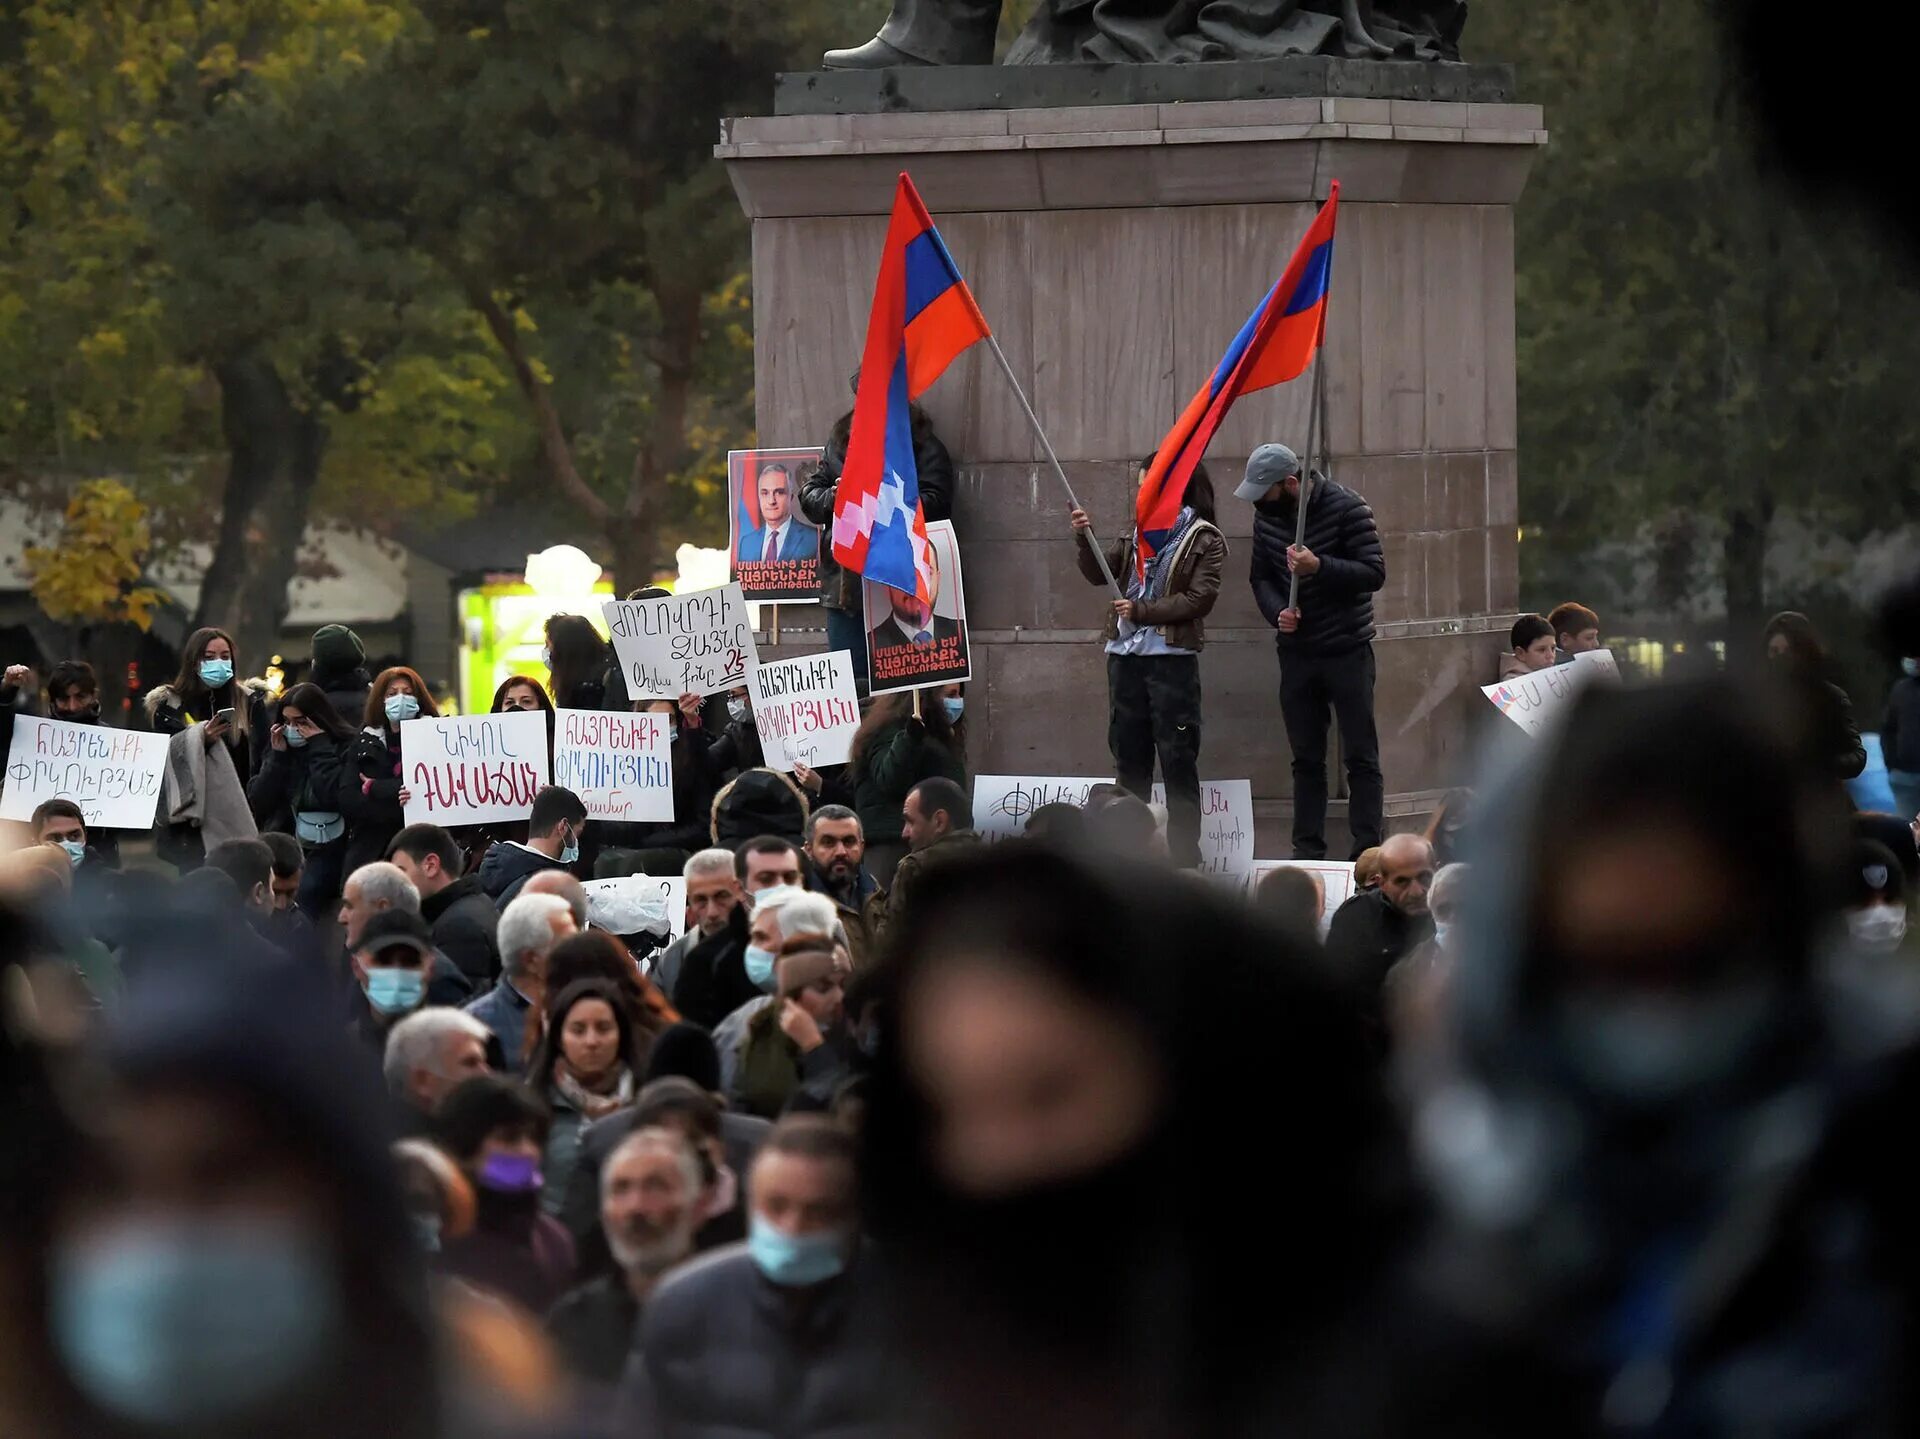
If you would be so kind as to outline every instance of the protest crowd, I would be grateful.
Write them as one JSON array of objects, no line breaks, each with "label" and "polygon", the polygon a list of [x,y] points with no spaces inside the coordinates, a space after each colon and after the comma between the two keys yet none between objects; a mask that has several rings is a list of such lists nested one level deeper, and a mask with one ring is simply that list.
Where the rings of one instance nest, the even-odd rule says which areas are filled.
[{"label": "protest crowd", "polygon": [[[1880,729],[1899,813],[1862,812],[1847,794],[1868,752],[1810,619],[1781,613],[1714,680],[1623,685],[1590,607],[1518,617],[1485,693],[1483,761],[1420,825],[1390,828],[1375,709],[1373,600],[1388,570],[1371,507],[1289,443],[1261,444],[1222,499],[1187,421],[1143,461],[1133,533],[1106,545],[1074,499],[1056,561],[1102,589],[1111,781],[983,776],[968,741],[991,695],[971,695],[950,456],[891,368],[916,343],[916,385],[976,338],[963,282],[935,267],[938,326],[869,346],[853,409],[805,464],[786,451],[734,476],[733,584],[678,595],[655,587],[545,622],[544,671],[503,676],[485,714],[453,715],[416,667],[373,666],[351,628],[319,628],[297,682],[271,690],[221,627],[196,629],[131,730],[106,725],[87,664],[10,665],[0,688],[8,812],[25,830],[0,860],[0,1327],[0,1433],[11,1439],[392,1439],[1100,1436],[1890,1435],[1920,1432],[1920,1245],[1902,1135],[1920,1107],[1920,949],[1907,939],[1920,868],[1920,603],[1890,608],[1890,656],[1904,665]],[[1200,663],[1228,552],[1221,506],[1252,508],[1251,597],[1275,635],[1277,715],[1291,764],[1291,857],[1226,865],[1210,848]],[[829,653],[760,659],[744,601],[757,591],[819,600]],[[1235,346],[1304,314],[1278,384],[1310,363],[1326,277],[1298,257]],[[1329,729],[1338,729],[1350,844],[1329,829]],[[1189,411],[1218,417],[1233,350]],[[1302,244],[1331,246],[1333,201]]]}]

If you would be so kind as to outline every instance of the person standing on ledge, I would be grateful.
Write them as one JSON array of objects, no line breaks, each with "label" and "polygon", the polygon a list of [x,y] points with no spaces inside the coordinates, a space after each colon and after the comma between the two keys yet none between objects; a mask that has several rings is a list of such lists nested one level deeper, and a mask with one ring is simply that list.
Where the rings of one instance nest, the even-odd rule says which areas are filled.
[{"label": "person standing on ledge", "polygon": [[[1327,804],[1326,741],[1330,711],[1338,724],[1347,769],[1352,857],[1382,843],[1384,788],[1373,708],[1375,671],[1372,595],[1386,582],[1384,557],[1372,510],[1359,495],[1315,472],[1307,491],[1305,544],[1297,544],[1303,463],[1287,445],[1266,443],[1254,451],[1235,496],[1255,503],[1251,584],[1261,613],[1276,629],[1281,679],[1279,700],[1293,758],[1293,859],[1321,859],[1326,856],[1325,821]],[[1299,576],[1298,606],[1289,606],[1290,582]]]}]

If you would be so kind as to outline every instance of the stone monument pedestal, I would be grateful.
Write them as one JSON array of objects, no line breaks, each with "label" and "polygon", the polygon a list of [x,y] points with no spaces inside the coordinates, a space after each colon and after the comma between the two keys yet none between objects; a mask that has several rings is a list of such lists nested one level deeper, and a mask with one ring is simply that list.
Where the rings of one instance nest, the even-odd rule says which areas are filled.
[{"label": "stone monument pedestal", "polygon": [[[782,77],[782,102],[871,103],[875,112],[790,114],[727,121],[718,149],[752,224],[757,427],[763,445],[817,444],[847,408],[897,172],[910,171],[1103,539],[1126,532],[1140,467],[1285,263],[1333,178],[1343,185],[1327,333],[1324,429],[1334,477],[1371,502],[1383,533],[1389,578],[1376,600],[1377,713],[1391,827],[1414,826],[1465,773],[1473,740],[1492,713],[1476,689],[1492,680],[1518,600],[1513,209],[1545,134],[1539,107],[1506,101],[1343,94],[936,110],[908,110],[883,77],[829,85]],[[922,400],[960,467],[954,521],[963,546],[975,669],[968,764],[975,773],[1108,774],[1101,592],[1078,575],[1062,492],[992,355],[976,346]],[[1229,494],[1252,448],[1273,439],[1304,449],[1311,384],[1306,379],[1240,400],[1208,450],[1231,557],[1203,659],[1203,776],[1252,779],[1260,857],[1289,854],[1290,778],[1273,636],[1254,605],[1248,578],[1252,509]],[[1498,66],[1347,66],[1345,87],[1506,94]],[[1142,71],[1187,70],[1167,83],[1229,86],[1239,70],[1270,92],[1282,66],[1109,67],[1090,76],[1101,96],[1159,91]],[[1345,853],[1344,778],[1335,772],[1329,845]],[[966,93],[951,75],[921,77],[944,97]],[[1007,105],[1019,92],[988,87],[980,103]]]}]

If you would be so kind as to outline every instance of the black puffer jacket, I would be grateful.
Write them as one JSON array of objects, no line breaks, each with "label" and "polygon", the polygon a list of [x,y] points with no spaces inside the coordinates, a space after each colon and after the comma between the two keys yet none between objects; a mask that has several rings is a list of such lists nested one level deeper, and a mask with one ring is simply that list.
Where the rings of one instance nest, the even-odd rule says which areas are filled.
[{"label": "black puffer jacket", "polygon": [[[1299,596],[1300,626],[1294,634],[1278,634],[1277,647],[1283,654],[1338,655],[1370,642],[1374,636],[1372,595],[1386,583],[1384,555],[1372,511],[1359,494],[1316,474],[1308,505],[1306,546],[1322,563],[1317,574],[1302,577]],[[1298,513],[1293,500],[1257,502],[1250,578],[1258,607],[1268,624],[1275,624],[1287,603],[1290,579],[1286,561],[1288,547],[1294,542]]]},{"label": "black puffer jacket", "polygon": [[[850,412],[835,423],[820,461],[801,484],[800,507],[805,518],[823,530],[819,564],[820,602],[830,607],[859,614],[863,608],[856,577],[850,577],[832,555],[831,540],[833,516],[839,478],[844,466],[852,419]],[[917,405],[910,410],[919,492],[927,521],[950,519],[954,479],[954,462],[934,430],[930,420]]]}]

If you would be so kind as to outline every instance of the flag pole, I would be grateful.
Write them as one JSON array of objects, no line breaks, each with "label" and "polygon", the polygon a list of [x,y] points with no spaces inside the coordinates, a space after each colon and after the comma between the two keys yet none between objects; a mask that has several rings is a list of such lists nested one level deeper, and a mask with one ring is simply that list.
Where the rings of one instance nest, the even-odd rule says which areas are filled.
[{"label": "flag pole", "polygon": [[[1034,411],[1002,350],[996,335],[988,331],[986,338],[1009,383],[1020,402],[1072,507],[1078,510],[1081,506]],[[1101,572],[1117,599],[1124,599],[1125,595],[1114,576],[1097,537],[1089,525],[1085,535]]]},{"label": "flag pole", "polygon": [[[1330,245],[1327,262],[1326,292],[1314,354],[1315,370],[1310,412],[1307,449],[1302,465],[1295,546],[1303,547],[1306,534],[1306,521],[1313,469],[1313,454],[1321,418],[1325,361],[1326,312],[1330,309],[1332,292],[1331,278],[1333,255]],[[1299,574],[1290,568],[1288,609],[1297,609],[1300,579]]]}]

